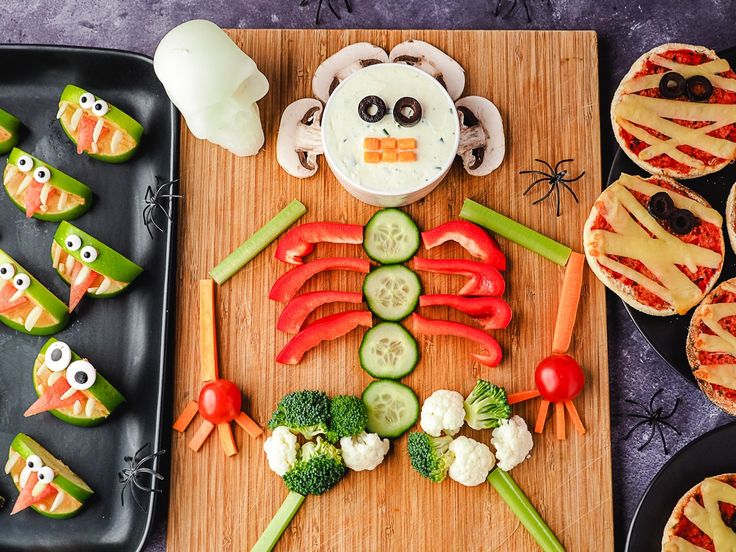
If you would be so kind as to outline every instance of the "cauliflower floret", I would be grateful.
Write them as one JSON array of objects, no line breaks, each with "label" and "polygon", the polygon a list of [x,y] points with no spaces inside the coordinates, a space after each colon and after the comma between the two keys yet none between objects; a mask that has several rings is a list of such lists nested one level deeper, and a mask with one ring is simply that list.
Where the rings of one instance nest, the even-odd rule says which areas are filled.
[{"label": "cauliflower floret", "polygon": [[297,440],[297,436],[290,431],[287,427],[279,426],[274,429],[271,436],[264,443],[263,448],[266,455],[270,469],[280,476],[282,476],[293,467],[296,462],[299,449],[299,444]]},{"label": "cauliflower floret", "polygon": [[465,416],[464,403],[464,397],[459,393],[455,391],[445,390],[437,390],[428,397],[424,402],[421,412],[421,419],[420,424],[423,430],[428,434],[435,437],[439,437],[443,431],[450,435],[456,434],[463,425]]},{"label": "cauliflower floret", "polygon": [[495,447],[498,460],[498,466],[505,471],[509,471],[528,458],[530,452],[533,446],[533,441],[531,433],[528,429],[525,420],[517,415],[509,419],[502,421],[500,426],[492,431],[492,435],[491,444]]},{"label": "cauliflower floret", "polygon": [[461,436],[453,440],[449,447],[450,452],[454,454],[455,458],[449,469],[449,474],[450,478],[466,486],[477,486],[484,482],[496,462],[493,454],[487,445],[466,437]]},{"label": "cauliflower floret", "polygon": [[381,439],[376,433],[367,433],[364,431],[356,435],[349,437],[344,437],[340,439],[340,443],[343,459],[346,466],[354,471],[373,470],[382,462],[390,447],[390,443],[388,439]]}]

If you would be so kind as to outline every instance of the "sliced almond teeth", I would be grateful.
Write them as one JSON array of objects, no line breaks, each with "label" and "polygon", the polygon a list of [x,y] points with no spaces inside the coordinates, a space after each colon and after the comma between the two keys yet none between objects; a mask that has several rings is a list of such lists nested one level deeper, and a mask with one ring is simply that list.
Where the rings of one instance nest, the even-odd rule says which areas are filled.
[{"label": "sliced almond teeth", "polygon": [[53,256],[52,265],[54,269],[58,269],[62,250],[54,242],[53,252]]},{"label": "sliced almond teeth", "polygon": [[72,255],[68,255],[65,262],[65,267],[66,271],[70,276],[73,272],[73,271],[75,264],[75,259]]},{"label": "sliced almond teeth", "polygon": [[50,387],[54,385],[63,375],[63,372],[53,372],[49,377],[47,381],[47,385]]},{"label": "sliced almond teeth", "polygon": [[18,188],[16,193],[19,194],[25,191],[31,183],[33,179],[31,175],[26,175],[22,181],[21,182]]},{"label": "sliced almond teeth", "polygon": [[77,108],[70,120],[70,128],[72,131],[76,131],[78,125],[80,120],[83,113],[82,109],[81,108]]},{"label": "sliced almond teeth", "polygon": [[41,481],[38,481],[33,488],[31,493],[34,498],[38,497],[46,488],[49,484]]},{"label": "sliced almond teeth", "polygon": [[61,118],[65,112],[69,104],[67,101],[62,101],[60,104],[59,108],[56,115],[56,119],[61,119]]},{"label": "sliced almond teeth", "polygon": [[17,289],[13,295],[10,298],[9,302],[12,303],[19,300],[23,295],[24,291],[25,290],[21,290]]},{"label": "sliced almond teeth", "polygon": [[73,411],[74,415],[78,416],[81,413],[82,409],[81,401],[77,400],[74,403],[73,407]]},{"label": "sliced almond teeth", "polygon": [[98,140],[104,127],[104,119],[100,117],[101,118],[98,118],[97,122],[93,131],[93,143],[97,143]]},{"label": "sliced almond teeth", "polygon": [[105,277],[95,292],[96,295],[101,295],[107,292],[110,288],[112,283],[110,279],[106,277]]},{"label": "sliced almond teeth", "polygon": [[8,460],[6,463],[4,468],[5,474],[9,474],[16,463],[20,457],[20,454],[14,450],[11,449]]},{"label": "sliced almond teeth", "polygon": [[71,386],[68,390],[61,395],[60,400],[65,400],[71,397],[76,391],[76,389],[72,387]]},{"label": "sliced almond teeth", "polygon": [[42,376],[48,369],[48,368],[45,363],[46,362],[42,362],[39,367],[36,373],[38,377],[39,376]]},{"label": "sliced almond teeth", "polygon": [[122,139],[122,133],[120,130],[116,130],[112,137],[110,146],[111,150],[112,153],[116,153]]},{"label": "sliced almond teeth", "polygon": [[6,167],[5,174],[5,181],[6,183],[13,179],[16,175],[18,173],[18,169],[16,165],[12,164],[9,163]]},{"label": "sliced almond teeth", "polygon": [[20,487],[23,488],[25,487],[29,479],[32,472],[32,470],[27,466],[25,466],[21,472],[20,474],[19,483]]},{"label": "sliced almond teeth", "polygon": [[24,327],[26,331],[30,332],[35,326],[43,313],[43,307],[36,305],[31,311],[28,315],[25,322]]},{"label": "sliced almond teeth", "polygon": [[49,511],[53,513],[54,512],[59,508],[64,500],[65,496],[65,492],[59,491],[56,496],[49,510]]},{"label": "sliced almond teeth", "polygon": [[82,265],[82,267],[79,272],[74,282],[74,286],[81,285],[89,276],[91,271],[86,265]]},{"label": "sliced almond teeth", "polygon": [[92,142],[90,149],[91,153],[95,154],[99,152],[99,148],[98,147],[97,142]]},{"label": "sliced almond teeth", "polygon": [[57,209],[61,211],[65,209],[66,208],[68,195],[66,191],[61,191],[57,204]]},{"label": "sliced almond teeth", "polygon": [[42,205],[46,205],[48,201],[48,198],[49,194],[52,189],[52,187],[49,183],[45,183],[42,188],[40,194],[40,198]]},{"label": "sliced almond teeth", "polygon": [[85,413],[86,417],[90,418],[93,416],[95,409],[96,405],[96,401],[94,398],[90,397],[87,401],[85,407]]}]

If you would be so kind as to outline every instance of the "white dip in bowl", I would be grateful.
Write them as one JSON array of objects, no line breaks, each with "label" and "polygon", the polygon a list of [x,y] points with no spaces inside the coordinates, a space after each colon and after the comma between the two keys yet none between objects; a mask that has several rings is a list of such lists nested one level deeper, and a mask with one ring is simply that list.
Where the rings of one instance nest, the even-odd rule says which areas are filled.
[{"label": "white dip in bowl", "polygon": [[[370,66],[356,72],[342,82],[331,95],[325,107],[322,119],[322,138],[325,156],[331,169],[343,186],[354,196],[367,203],[380,206],[397,206],[409,204],[425,196],[433,190],[447,173],[456,155],[460,133],[458,116],[453,101],[441,84],[427,73],[405,64],[384,63]],[[386,139],[414,138],[416,144],[413,161],[398,161],[382,154],[383,148],[379,147],[378,154],[382,160],[378,162],[365,162],[365,138]],[[422,117],[414,126],[402,126],[394,119],[393,108],[397,101],[405,97],[415,98],[421,105]],[[386,105],[386,113],[378,122],[366,122],[360,115],[358,106],[363,98],[372,95],[380,97]]]}]

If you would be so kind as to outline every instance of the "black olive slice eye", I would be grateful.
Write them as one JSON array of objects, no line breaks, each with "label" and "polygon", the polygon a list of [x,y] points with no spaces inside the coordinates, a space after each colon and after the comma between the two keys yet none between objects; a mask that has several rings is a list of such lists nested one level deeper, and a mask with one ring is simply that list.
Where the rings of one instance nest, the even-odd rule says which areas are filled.
[{"label": "black olive slice eye", "polygon": [[676,234],[681,235],[688,234],[696,226],[697,221],[694,215],[689,211],[685,209],[674,209],[669,216],[668,220],[671,230]]},{"label": "black olive slice eye", "polygon": [[417,99],[410,97],[401,97],[396,103],[393,108],[393,116],[395,120],[400,126],[407,127],[411,127],[417,124],[422,119],[422,107]]},{"label": "black olive slice eye", "polygon": [[694,101],[707,101],[711,96],[713,92],[713,87],[710,81],[705,76],[693,76],[686,80],[687,93],[689,98]]},{"label": "black olive slice eye", "polygon": [[659,89],[663,97],[671,99],[677,98],[686,93],[686,80],[682,75],[676,72],[668,72],[663,74],[660,80]]},{"label": "black olive slice eye", "polygon": [[387,111],[385,102],[379,97],[374,95],[370,95],[363,98],[359,103],[358,108],[358,112],[361,119],[369,123],[376,123],[383,119]]},{"label": "black olive slice eye", "polygon": [[658,192],[651,197],[648,204],[648,210],[655,218],[662,219],[669,217],[674,207],[673,201],[669,194],[665,192]]}]

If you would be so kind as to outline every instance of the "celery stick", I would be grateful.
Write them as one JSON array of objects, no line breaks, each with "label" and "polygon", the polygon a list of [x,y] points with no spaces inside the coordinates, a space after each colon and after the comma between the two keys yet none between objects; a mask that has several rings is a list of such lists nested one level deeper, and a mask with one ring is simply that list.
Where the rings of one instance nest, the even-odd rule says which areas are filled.
[{"label": "celery stick", "polygon": [[465,199],[461,212],[460,217],[484,227],[526,248],[539,254],[561,266],[565,266],[572,250],[566,246],[486,207],[470,199]]},{"label": "celery stick", "polygon": [[209,272],[211,278],[221,285],[249,262],[295,222],[307,211],[305,206],[299,201],[295,199],[245,241],[234,251]]},{"label": "celery stick", "polygon": [[494,468],[486,478],[529,532],[543,552],[564,552],[565,550],[546,523],[517,484],[509,474],[499,468]]},{"label": "celery stick", "polygon": [[269,524],[251,550],[251,552],[269,552],[273,549],[304,501],[306,497],[296,492],[290,492]]}]

